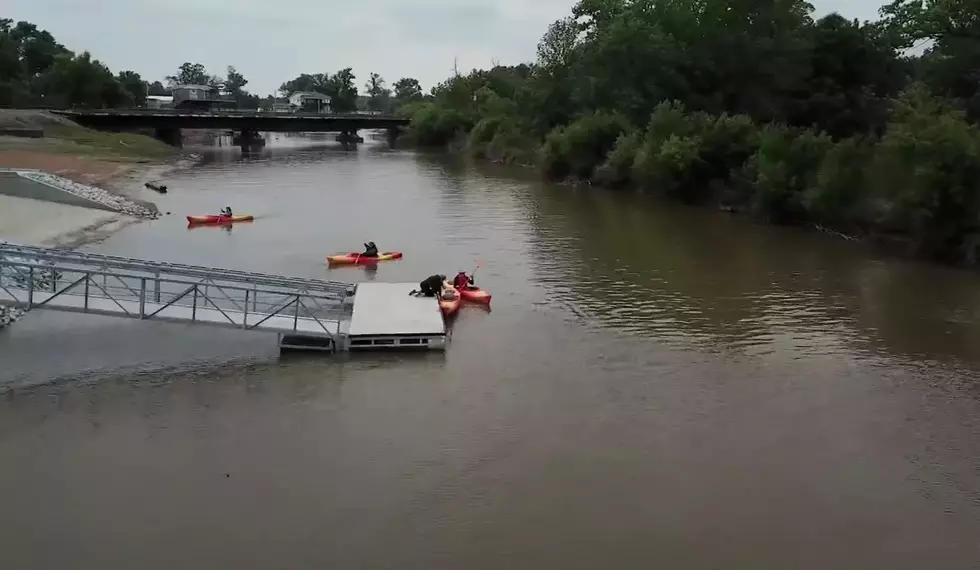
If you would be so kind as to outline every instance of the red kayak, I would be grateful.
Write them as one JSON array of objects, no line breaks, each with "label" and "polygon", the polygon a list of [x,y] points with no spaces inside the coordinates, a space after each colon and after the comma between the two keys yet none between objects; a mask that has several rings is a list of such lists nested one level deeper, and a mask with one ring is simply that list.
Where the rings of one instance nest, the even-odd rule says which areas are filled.
[{"label": "red kayak", "polygon": [[438,301],[440,309],[445,317],[453,316],[460,308],[462,297],[459,291],[451,287],[443,288]]},{"label": "red kayak", "polygon": [[401,259],[403,255],[401,252],[380,252],[377,257],[366,257],[358,253],[354,252],[352,253],[332,255],[326,257],[327,265],[368,265],[384,261]]},{"label": "red kayak", "polygon": [[459,292],[463,300],[474,303],[489,305],[491,300],[491,294],[484,290],[476,286],[471,285],[458,291]]},{"label": "red kayak", "polygon": [[187,220],[189,224],[229,224],[239,222],[246,222],[255,220],[253,215],[236,215],[232,216],[218,215],[205,215],[203,216],[186,216]]}]

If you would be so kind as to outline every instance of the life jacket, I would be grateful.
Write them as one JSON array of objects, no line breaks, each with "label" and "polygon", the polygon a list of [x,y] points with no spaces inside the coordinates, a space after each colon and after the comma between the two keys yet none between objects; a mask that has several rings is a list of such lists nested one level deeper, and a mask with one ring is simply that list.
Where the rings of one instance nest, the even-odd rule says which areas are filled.
[{"label": "life jacket", "polygon": [[469,283],[469,277],[464,273],[460,273],[455,276],[453,282],[453,286],[458,289],[463,289],[467,287]]}]

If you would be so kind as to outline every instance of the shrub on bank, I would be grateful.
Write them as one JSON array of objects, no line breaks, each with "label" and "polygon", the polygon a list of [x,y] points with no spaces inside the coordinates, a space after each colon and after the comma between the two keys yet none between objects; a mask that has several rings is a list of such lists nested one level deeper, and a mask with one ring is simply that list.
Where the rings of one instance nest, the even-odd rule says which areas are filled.
[{"label": "shrub on bank", "polygon": [[620,134],[604,162],[596,169],[595,178],[597,183],[613,187],[624,186],[630,183],[632,179],[632,172],[636,157],[643,140],[643,132],[638,130],[633,130]]},{"label": "shrub on bank", "polygon": [[870,179],[867,173],[868,167],[874,155],[874,141],[861,137],[852,137],[838,142],[828,150],[818,168],[815,179],[810,187],[803,193],[803,207],[815,223],[847,232],[868,230],[871,217],[870,211],[873,203],[868,190]]},{"label": "shrub on bank", "polygon": [[628,121],[622,115],[602,112],[596,112],[584,116],[563,127],[557,127],[547,135],[540,151],[540,165],[545,175],[551,179],[563,179],[570,176],[583,180],[591,180],[597,167],[604,162],[620,136],[630,128]]},{"label": "shrub on bank", "polygon": [[687,114],[680,103],[663,103],[654,110],[633,164],[633,181],[642,186],[670,197],[690,203],[700,203],[713,199],[732,201],[738,184],[736,178],[745,163],[758,149],[759,128],[745,115],[723,115],[714,117],[702,112]]},{"label": "shrub on bank", "polygon": [[689,203],[723,203],[773,223],[816,224],[849,232],[873,232],[906,236],[919,255],[950,261],[980,263],[980,131],[969,123],[963,111],[914,84],[895,102],[883,137],[857,136],[836,141],[823,132],[775,124],[759,125],[747,116],[690,112],[680,102],[663,102],[655,107],[645,128],[635,129],[620,114],[593,112],[548,132],[541,145],[512,105],[490,93],[482,93],[474,103],[486,116],[426,102],[413,107],[411,134],[418,144],[443,145],[467,132],[467,145],[474,155],[505,163],[537,164],[549,179],[579,178],[610,186],[632,185]]},{"label": "shrub on bank", "polygon": [[761,133],[757,150],[746,164],[746,178],[750,185],[752,193],[750,204],[752,212],[761,218],[773,223],[800,223],[808,220],[808,213],[805,208],[804,195],[807,190],[815,186],[820,165],[833,143],[828,135],[815,133],[811,131],[792,129],[777,125],[769,125]]},{"label": "shrub on bank", "polygon": [[455,139],[459,134],[469,132],[474,124],[460,111],[431,102],[422,102],[411,107],[411,120],[407,135],[410,140],[421,146],[445,146]]},{"label": "shrub on bank", "polygon": [[937,259],[976,262],[978,257],[977,244],[980,240],[980,131],[968,123],[964,111],[933,97],[921,86],[913,86],[898,100],[886,133],[876,147],[872,167],[872,191],[877,201],[878,225],[887,231],[899,232],[910,236],[917,254]]}]

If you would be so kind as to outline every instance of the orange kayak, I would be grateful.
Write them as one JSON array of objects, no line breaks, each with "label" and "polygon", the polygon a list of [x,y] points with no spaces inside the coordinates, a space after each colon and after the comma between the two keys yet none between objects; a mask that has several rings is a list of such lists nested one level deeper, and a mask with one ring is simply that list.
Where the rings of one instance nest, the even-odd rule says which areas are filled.
[{"label": "orange kayak", "polygon": [[203,216],[185,216],[189,224],[228,224],[238,222],[254,221],[254,216],[250,215],[236,215],[232,216],[214,215],[207,215]]},{"label": "orange kayak", "polygon": [[376,263],[381,261],[396,260],[401,259],[403,255],[401,252],[382,252],[376,257],[367,257],[363,256],[359,253],[350,253],[327,256],[326,259],[328,265],[366,265]]},{"label": "orange kayak", "polygon": [[439,306],[444,316],[448,317],[454,315],[459,310],[462,299],[460,292],[453,288],[448,288],[443,290],[446,293],[450,293],[450,298],[446,298],[441,294],[439,298]]},{"label": "orange kayak", "polygon": [[484,290],[476,286],[471,285],[466,288],[459,291],[462,299],[469,302],[489,305],[491,300],[491,294]]}]

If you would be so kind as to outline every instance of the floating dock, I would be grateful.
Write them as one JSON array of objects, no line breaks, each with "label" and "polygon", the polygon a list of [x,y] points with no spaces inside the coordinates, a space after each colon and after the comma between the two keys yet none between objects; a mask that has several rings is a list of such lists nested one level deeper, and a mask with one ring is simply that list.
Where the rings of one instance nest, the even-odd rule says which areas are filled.
[{"label": "floating dock", "polygon": [[408,295],[417,285],[410,283],[347,283],[158,262],[89,253],[0,243],[0,304],[30,310],[41,309],[231,328],[277,334],[280,348],[328,351],[399,349],[445,350],[448,340],[447,330],[436,299]]},{"label": "floating dock", "polygon": [[416,297],[409,294],[418,287],[418,283],[361,283],[356,286],[351,319],[346,334],[350,350],[409,348],[444,350],[447,344],[447,329],[436,299],[428,297]]}]

